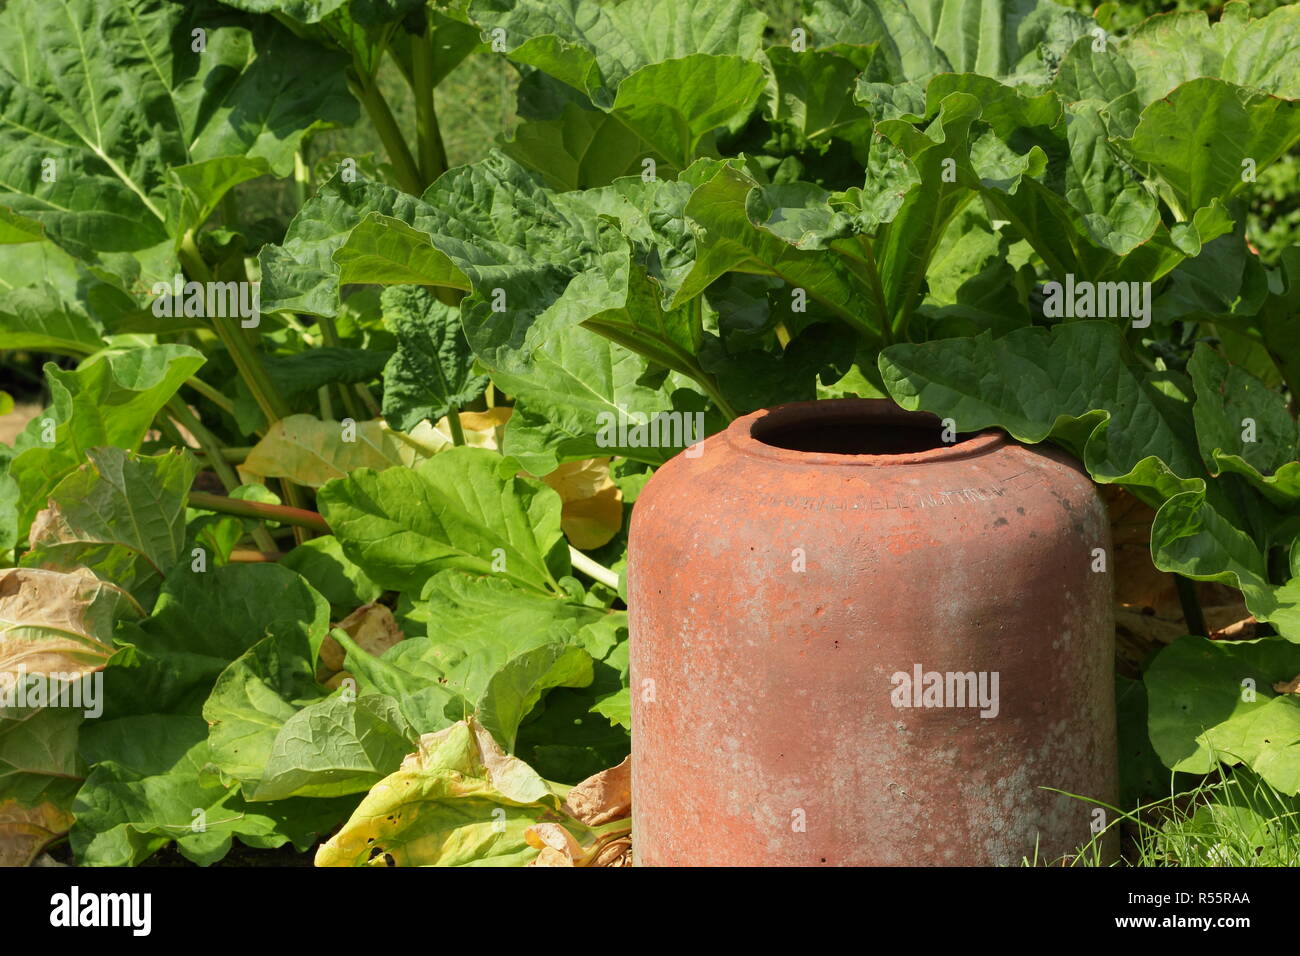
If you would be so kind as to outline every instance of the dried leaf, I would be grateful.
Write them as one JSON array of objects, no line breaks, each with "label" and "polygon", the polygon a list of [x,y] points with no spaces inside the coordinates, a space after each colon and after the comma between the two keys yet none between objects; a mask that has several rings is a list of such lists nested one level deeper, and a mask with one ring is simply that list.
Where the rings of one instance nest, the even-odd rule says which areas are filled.
[{"label": "dried leaf", "polygon": [[1300,693],[1300,674],[1288,681],[1282,681],[1276,682],[1273,686],[1274,691],[1280,694],[1295,694]]},{"label": "dried leaf", "polygon": [[1212,628],[1209,637],[1215,640],[1250,640],[1255,638],[1258,622],[1252,614],[1241,619],[1231,622],[1219,628]]},{"label": "dried leaf", "polygon": [[589,864],[596,867],[625,867],[633,865],[632,848],[632,841],[630,836],[605,844],[596,854]]},{"label": "dried leaf", "polygon": [[574,787],[565,799],[565,810],[589,827],[597,827],[631,816],[631,757],[629,756],[616,766],[591,776]]},{"label": "dried leaf", "polygon": [[70,573],[31,568],[0,569],[0,688],[6,688],[18,679],[18,673],[64,673],[70,680],[102,668],[115,649],[111,641],[115,621],[122,616],[139,614],[139,608],[126,592],[81,568]]},{"label": "dried leaf", "polygon": [[343,681],[354,676],[349,672],[344,670],[340,670],[322,682],[323,686],[332,691],[337,689],[342,685]]},{"label": "dried leaf", "polygon": [[1109,510],[1112,534],[1114,579],[1116,583],[1116,601],[1136,609],[1151,608],[1158,616],[1171,619],[1182,615],[1173,576],[1154,567],[1150,552],[1150,534],[1155,511],[1130,493],[1115,485],[1103,485],[1098,489]]},{"label": "dried leaf", "polygon": [[[389,649],[404,639],[404,635],[388,607],[377,602],[360,606],[337,625],[351,637],[366,652],[379,658]],[[345,652],[341,645],[332,637],[327,636],[321,646],[320,655],[321,664],[331,672],[340,671],[344,666]]]},{"label": "dried leaf", "polygon": [[575,866],[573,858],[562,851],[549,847],[544,847],[535,859],[526,865],[533,867],[571,867]]},{"label": "dried leaf", "polygon": [[526,843],[543,851],[531,865],[535,866],[573,866],[584,859],[584,851],[579,843],[568,830],[556,823],[543,822],[530,827],[524,833]]},{"label": "dried leaf", "polygon": [[0,802],[0,867],[27,866],[50,843],[68,831],[74,822],[73,815],[48,802],[32,807],[26,807],[13,798]]}]

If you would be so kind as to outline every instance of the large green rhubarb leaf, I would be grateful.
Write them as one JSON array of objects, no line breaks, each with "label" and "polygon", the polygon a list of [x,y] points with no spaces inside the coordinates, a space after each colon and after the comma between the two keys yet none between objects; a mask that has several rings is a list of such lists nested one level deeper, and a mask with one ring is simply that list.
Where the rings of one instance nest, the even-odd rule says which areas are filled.
[{"label": "large green rhubarb leaf", "polygon": [[943,72],[975,72],[997,77],[1014,75],[1021,81],[1044,82],[1069,45],[1093,25],[1088,17],[1043,0],[1029,0],[1012,4],[990,4],[975,0],[937,3],[926,0],[815,0],[807,21],[817,46],[836,44],[878,45],[877,61],[883,68],[882,81],[924,80]]},{"label": "large green rhubarb leaf", "polygon": [[1300,791],[1300,696],[1275,689],[1275,684],[1287,685],[1300,671],[1300,649],[1291,643],[1268,639],[1239,642],[1213,641],[1187,635],[1159,653],[1143,675],[1148,694],[1150,740],[1166,767],[1199,775],[1211,772],[1219,761],[1229,765],[1247,764],[1278,790],[1291,795]]},{"label": "large green rhubarb leaf", "polygon": [[384,417],[393,428],[406,431],[426,420],[435,422],[475,400],[484,390],[488,378],[474,373],[473,360],[456,308],[441,302],[427,289],[408,286],[396,286],[385,289],[382,300],[384,323],[397,338],[398,348],[384,370]]},{"label": "large green rhubarb leaf", "polygon": [[400,766],[402,760],[419,741],[392,699],[378,694],[356,698],[340,695],[307,706],[286,720],[276,735],[270,755],[254,790],[246,784],[243,791],[257,801],[282,799],[292,796],[326,797],[363,792]]},{"label": "large green rhubarb leaf", "polygon": [[559,4],[539,0],[473,0],[469,16],[491,35],[494,30],[511,59],[537,68],[592,98],[599,105],[610,106],[620,83],[640,68],[665,61],[686,58],[693,54],[730,55],[748,60],[760,51],[765,18],[756,8],[739,0],[627,0],[612,5],[590,0],[565,0]]},{"label": "large green rhubarb leaf", "polygon": [[1188,367],[1197,393],[1194,411],[1198,440],[1203,458],[1214,473],[1225,471],[1241,475],[1273,502],[1284,507],[1300,502],[1300,462],[1296,462],[1299,434],[1283,397],[1245,370],[1228,362],[1221,353],[1202,343],[1197,346]]},{"label": "large green rhubarb leaf", "polygon": [[59,481],[84,461],[87,450],[101,445],[135,450],[157,414],[185,380],[204,363],[201,354],[186,346],[166,345],[102,354],[73,371],[64,371],[49,363],[45,370],[52,396],[51,406],[31,421],[15,443],[15,455],[8,471],[20,488],[19,532],[25,535],[35,515]]},{"label": "large green rhubarb leaf", "polygon": [[1001,427],[1020,441],[1038,442],[1051,437],[1079,457],[1097,481],[1127,485],[1155,504],[1179,492],[1200,489],[1209,476],[1199,454],[1188,398],[1172,393],[1159,374],[1145,372],[1129,353],[1119,328],[1109,322],[1080,320],[1050,329],[1027,328],[996,338],[986,333],[977,337],[893,346],[881,353],[880,369],[891,396],[905,408],[927,410],[954,420],[959,430],[973,431],[992,426]]},{"label": "large green rhubarb leaf", "polygon": [[72,254],[130,284],[170,278],[175,269],[171,251],[185,230],[201,224],[230,186],[268,172],[287,176],[303,135],[316,127],[352,121],[357,114],[337,61],[268,19],[251,28],[245,19],[218,5],[137,0],[105,5],[87,0],[14,0],[0,16],[0,204],[42,224],[47,236]]},{"label": "large green rhubarb leaf", "polygon": [[159,713],[199,714],[219,675],[234,661],[264,639],[277,639],[286,645],[298,640],[304,647],[319,647],[329,628],[329,608],[325,600],[296,573],[277,564],[231,564],[198,572],[187,562],[174,571],[165,582],[152,616],[137,627],[119,627],[116,638],[121,647],[105,673],[106,716],[115,717]]},{"label": "large green rhubarb leaf", "polygon": [[[1258,620],[1270,622],[1288,640],[1300,642],[1300,577],[1281,584],[1272,583],[1268,571],[1265,548],[1217,509],[1208,503],[1205,491],[1190,490],[1174,496],[1160,507],[1152,524],[1151,545],[1154,562],[1161,570],[1173,571],[1191,579],[1229,584],[1242,590],[1247,607]],[[1276,543],[1290,547],[1290,537]],[[1267,528],[1260,535],[1266,538],[1274,528]]]},{"label": "large green rhubarb leaf", "polygon": [[558,579],[570,572],[567,548],[560,526],[561,498],[545,484],[515,475],[518,463],[487,450],[463,447],[450,449],[409,468],[392,468],[379,472],[363,467],[348,477],[328,483],[319,491],[318,504],[347,556],[378,584],[395,590],[416,591],[437,571],[454,568],[485,574],[498,573],[525,586],[545,593],[558,592]]},{"label": "large green rhubarb leaf", "polygon": [[74,807],[77,820],[70,838],[78,862],[85,865],[134,866],[173,841],[183,856],[199,865],[210,865],[226,855],[234,837],[251,847],[274,848],[290,842],[302,853],[348,812],[345,803],[318,799],[252,805],[205,773],[210,757],[205,724],[199,717],[153,714],[94,723],[83,733],[83,752],[94,767],[79,792]]},{"label": "large green rhubarb leaf", "polygon": [[90,449],[89,461],[54,487],[30,534],[30,550],[23,556],[22,565],[69,571],[84,566],[133,594],[142,605],[151,607],[163,578],[190,555],[184,554],[186,499],[198,465],[190,455],[179,450],[157,457],[141,457],[116,447]]},{"label": "large green rhubarb leaf", "polygon": [[560,331],[533,353],[527,374],[494,373],[496,385],[517,400],[506,430],[504,452],[518,459],[525,469],[536,475],[550,474],[559,463],[615,454],[659,465],[682,449],[638,440],[632,432],[638,422],[647,422],[658,414],[676,413],[679,421],[692,425],[692,441],[704,437],[693,429],[704,413],[705,398],[684,375],[653,373],[645,357],[585,328],[576,327]]},{"label": "large green rhubarb leaf", "polygon": [[593,680],[595,663],[615,650],[625,615],[527,591],[500,576],[480,577],[449,570],[433,577],[407,618],[424,625],[428,636],[406,639],[377,660],[350,641],[339,640],[348,648],[347,667],[361,680],[363,688],[393,696],[416,729],[425,732],[441,729],[466,713],[472,713],[513,753],[519,726],[552,687],[587,687]]}]

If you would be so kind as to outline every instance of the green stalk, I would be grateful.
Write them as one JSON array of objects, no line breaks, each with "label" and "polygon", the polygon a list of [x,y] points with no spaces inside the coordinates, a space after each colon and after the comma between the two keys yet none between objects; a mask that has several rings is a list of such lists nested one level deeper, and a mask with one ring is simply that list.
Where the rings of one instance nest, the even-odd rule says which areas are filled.
[{"label": "green stalk", "polygon": [[[173,396],[167,403],[168,410],[178,423],[192,434],[205,454],[206,459],[227,491],[231,492],[241,484],[236,473],[225,457],[219,441],[188,408],[184,402]],[[275,545],[266,529],[260,523],[252,530],[252,536],[258,548],[264,551],[275,551]]]},{"label": "green stalk", "polygon": [[234,229],[238,220],[234,190],[232,189],[227,191],[220,201],[220,205],[222,224],[229,229]]},{"label": "green stalk", "polygon": [[233,402],[211,385],[196,376],[187,380],[185,384],[192,388],[201,395],[224,411],[233,415],[234,409]]},{"label": "green stalk", "polygon": [[451,404],[447,415],[451,437],[454,446],[463,446],[466,442],[462,424],[459,419],[459,408],[456,404]]},{"label": "green stalk", "polygon": [[382,417],[382,413],[381,406],[373,396],[366,384],[358,382],[353,385],[354,390],[368,410],[372,418],[378,418]]},{"label": "green stalk", "polygon": [[434,68],[434,29],[429,21],[423,34],[411,39],[412,61],[411,85],[415,102],[420,172],[425,183],[433,183],[447,168],[445,147],[441,135],[435,107],[433,74]]},{"label": "green stalk", "polygon": [[355,66],[349,73],[348,81],[350,89],[366,110],[376,131],[384,145],[398,179],[398,185],[406,192],[418,196],[423,193],[424,184],[415,160],[398,126],[389,106],[371,77]]},{"label": "green stalk", "polygon": [[[382,422],[381,427],[383,431],[424,455],[429,456],[438,453],[441,449],[427,444],[412,436],[391,427],[386,422]],[[453,406],[448,418],[453,446],[465,445],[465,436],[458,417],[458,410]]]},{"label": "green stalk", "polygon": [[590,319],[582,323],[583,327],[596,332],[662,365],[688,376],[699,384],[729,420],[734,420],[739,414],[722,395],[715,378],[703,370],[694,357],[667,340],[659,339],[653,342],[625,335],[617,324],[603,322],[597,319]]},{"label": "green stalk", "polygon": [[[229,320],[212,317],[212,328],[228,351],[234,363],[268,421],[273,422],[287,416],[290,411],[267,374],[256,352],[241,328],[232,325]],[[211,272],[202,258],[191,229],[183,237],[178,255],[188,274],[197,281],[211,281]]]},{"label": "green stalk", "polygon": [[1205,619],[1196,592],[1196,582],[1179,574],[1174,574],[1175,584],[1188,633],[1197,636],[1208,637],[1208,631]]},{"label": "green stalk", "polygon": [[[323,341],[327,347],[342,348],[342,344],[334,320],[330,317],[320,316],[318,320],[318,328],[320,329]],[[352,392],[344,385],[340,385],[339,390],[346,415],[356,421],[361,421],[362,417]]]},{"label": "green stalk", "polygon": [[884,298],[883,287],[874,254],[874,247],[869,237],[859,234],[858,239],[864,254],[862,259],[846,255],[848,262],[860,262],[864,268],[866,283],[879,311],[881,332],[882,346],[891,344],[892,336],[892,327],[891,318]]},{"label": "green stalk", "polygon": [[571,546],[569,546],[569,553],[572,566],[594,580],[607,586],[617,592],[619,584],[619,576],[610,569],[605,567]]},{"label": "green stalk", "polygon": [[266,521],[273,521],[326,534],[331,533],[328,524],[320,514],[305,509],[237,499],[192,490],[188,496],[191,507],[203,510]]},{"label": "green stalk", "polygon": [[310,191],[310,172],[305,162],[302,150],[300,149],[294,152],[294,182],[297,205],[300,210],[306,202]]},{"label": "green stalk", "polygon": [[182,401],[174,396],[165,404],[169,414],[184,428],[194,436],[210,465],[227,491],[232,491],[242,483],[222,452],[219,440],[207,429]]},{"label": "green stalk", "polygon": [[318,396],[322,420],[334,420],[333,408],[330,397],[330,391],[328,385],[324,385],[318,388]]},{"label": "green stalk", "polygon": [[392,428],[384,421],[380,426],[384,432],[391,435],[396,439],[407,445],[426,457],[430,457],[440,452],[441,448],[429,445],[404,432]]},{"label": "green stalk", "polygon": [[[280,478],[279,483],[282,492],[281,496],[291,510],[313,514],[304,507],[305,503],[301,490],[298,485],[286,478]],[[297,544],[303,544],[308,538],[307,530],[311,530],[305,525],[292,523],[294,539]]]}]

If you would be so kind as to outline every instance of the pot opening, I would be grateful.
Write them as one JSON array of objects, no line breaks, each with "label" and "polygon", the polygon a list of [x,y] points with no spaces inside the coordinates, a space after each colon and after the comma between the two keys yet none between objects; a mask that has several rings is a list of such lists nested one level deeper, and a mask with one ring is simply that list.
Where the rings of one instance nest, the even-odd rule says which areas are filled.
[{"label": "pot opening", "polygon": [[941,429],[864,421],[855,422],[826,422],[764,429],[759,422],[751,433],[755,439],[767,445],[800,452],[854,455],[908,455],[940,448],[949,448],[974,436],[967,433],[958,433],[955,442],[943,442]]},{"label": "pot opening", "polygon": [[733,442],[753,453],[787,459],[794,452],[805,462],[819,461],[823,463],[884,464],[938,460],[981,453],[1002,445],[1003,438],[996,432],[958,433],[945,442],[944,424],[930,413],[907,411],[886,400],[842,399],[793,403],[739,419],[730,427]]}]

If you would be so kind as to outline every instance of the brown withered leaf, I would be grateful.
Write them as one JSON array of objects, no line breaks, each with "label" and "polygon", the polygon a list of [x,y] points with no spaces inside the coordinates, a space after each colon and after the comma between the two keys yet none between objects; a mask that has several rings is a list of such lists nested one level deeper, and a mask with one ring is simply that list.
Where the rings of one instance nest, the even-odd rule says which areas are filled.
[{"label": "brown withered leaf", "polygon": [[321,682],[326,688],[332,691],[337,689],[342,685],[343,681],[353,676],[349,671],[341,670]]},{"label": "brown withered leaf", "polygon": [[[1216,639],[1242,640],[1253,636],[1253,631],[1256,621],[1247,608],[1242,593],[1234,591],[1224,603],[1211,603],[1205,594],[1201,596],[1202,610],[1209,636]],[[1230,634],[1244,635],[1229,638]]]},{"label": "brown withered leaf", "polygon": [[0,867],[27,866],[50,843],[68,831],[74,822],[72,814],[47,802],[31,807],[25,806],[15,799],[0,800]]},{"label": "brown withered leaf", "polygon": [[51,500],[47,506],[37,512],[29,529],[28,542],[29,548],[35,548],[42,540],[53,536],[53,530],[59,526],[61,521],[60,511],[55,503]]},{"label": "brown withered leaf", "polygon": [[115,621],[124,616],[139,616],[138,604],[121,588],[99,579],[86,569],[64,572],[33,568],[0,569],[0,686],[8,686],[20,672],[69,674],[68,680],[100,669],[114,652],[112,637]]},{"label": "brown withered leaf", "polygon": [[[364,650],[377,657],[405,638],[389,607],[378,603],[371,603],[359,607],[337,625],[344,631]],[[331,673],[342,670],[345,659],[345,650],[333,637],[326,636],[320,651],[320,664]]]},{"label": "brown withered leaf", "polygon": [[591,827],[597,827],[631,816],[631,757],[629,756],[617,766],[597,773],[575,786],[566,797],[564,808],[577,819]]},{"label": "brown withered leaf", "polygon": [[576,839],[560,824],[545,822],[528,827],[524,832],[525,842],[541,851],[535,859],[528,864],[531,866],[550,866],[571,867],[585,863],[586,854]]},{"label": "brown withered leaf", "polygon": [[632,850],[632,841],[630,835],[604,844],[595,854],[589,865],[597,867],[629,867],[633,865]]},{"label": "brown withered leaf", "polygon": [[527,844],[540,850],[538,856],[529,862],[528,866],[543,867],[611,867],[632,865],[630,834],[626,831],[606,835],[596,839],[586,846],[581,846],[568,830],[559,824],[544,822],[529,827],[523,834]]},{"label": "brown withered leaf", "polygon": [[1233,621],[1219,628],[1211,627],[1210,638],[1216,640],[1228,640],[1237,641],[1255,639],[1258,622],[1253,615]]},{"label": "brown withered leaf", "polygon": [[1171,618],[1182,616],[1174,576],[1154,567],[1150,553],[1150,533],[1155,511],[1128,492],[1114,485],[1101,485],[1098,490],[1109,511],[1114,554],[1112,562],[1117,602],[1137,609],[1150,608],[1160,617]]},{"label": "brown withered leaf", "polygon": [[1278,693],[1285,694],[1295,694],[1300,693],[1300,674],[1288,681],[1281,681],[1277,682],[1273,685],[1273,689]]}]

